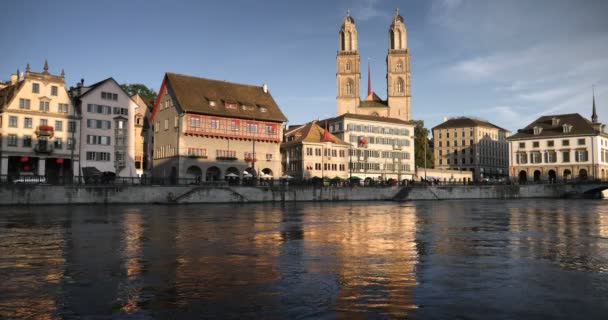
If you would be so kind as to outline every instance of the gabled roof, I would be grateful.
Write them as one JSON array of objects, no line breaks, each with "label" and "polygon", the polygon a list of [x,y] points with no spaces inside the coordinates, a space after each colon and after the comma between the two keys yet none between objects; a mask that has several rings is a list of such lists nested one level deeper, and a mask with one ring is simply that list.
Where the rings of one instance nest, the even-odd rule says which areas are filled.
[{"label": "gabled roof", "polygon": [[483,127],[494,128],[505,131],[508,131],[489,122],[477,119],[470,118],[466,117],[462,117],[456,118],[449,119],[438,125],[432,128],[432,130],[439,129],[462,128],[476,127],[478,126]]},{"label": "gabled roof", "polygon": [[80,95],[77,95],[77,90],[73,90],[74,98],[78,98],[82,99],[85,96],[92,92],[98,87],[107,82],[111,81],[115,83],[121,90],[126,96],[130,98],[130,96],[120,85],[116,80],[111,77],[108,78],[88,86],[84,86],[81,88]]},{"label": "gabled roof", "polygon": [[0,111],[3,111],[4,109],[10,102],[22,87],[25,81],[20,81],[15,84],[11,85],[10,85],[4,88],[0,89]]},{"label": "gabled roof", "polygon": [[[284,122],[288,120],[278,106],[272,96],[269,92],[265,92],[263,87],[202,78],[172,73],[166,73],[166,85],[182,110],[188,112],[209,115],[280,122]],[[229,109],[224,105],[227,104],[236,104],[236,108]],[[211,101],[215,102],[215,106],[211,106]]]},{"label": "gabled roof", "polygon": [[[297,144],[304,142],[318,143],[329,142],[340,145],[344,145],[348,146],[349,144],[340,139],[324,129],[318,125],[316,121],[314,121],[306,124],[295,129],[289,131],[285,133],[286,142],[282,143],[282,145],[287,146]],[[293,140],[289,141],[290,138],[293,138]]]},{"label": "gabled roof", "polygon": [[411,125],[415,124],[411,121],[407,121],[395,118],[378,116],[358,114],[346,113],[339,116],[332,118],[327,119],[327,121],[332,122],[342,120],[345,118],[365,120],[397,124],[404,124]]},{"label": "gabled roof", "polygon": [[[555,137],[579,135],[588,135],[599,134],[600,132],[595,129],[591,121],[576,113],[571,114],[563,114],[542,116],[531,123],[523,129],[518,130],[518,132],[508,138],[509,140],[516,139]],[[565,124],[573,126],[569,132],[565,133],[563,127]],[[534,130],[535,127],[543,128],[539,134],[535,135]],[[554,123],[553,119],[558,119],[556,125],[553,125]]]}]

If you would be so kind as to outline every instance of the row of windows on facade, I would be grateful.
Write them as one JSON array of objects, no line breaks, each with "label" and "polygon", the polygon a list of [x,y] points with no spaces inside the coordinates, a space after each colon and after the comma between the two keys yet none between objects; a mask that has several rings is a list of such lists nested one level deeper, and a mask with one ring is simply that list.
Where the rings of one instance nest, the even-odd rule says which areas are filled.
[{"label": "row of windows on facade", "polygon": [[[542,153],[538,151],[534,152],[530,152],[529,155],[525,152],[520,152],[516,153],[516,164],[527,164],[529,159],[529,162],[533,164],[546,163],[554,163],[558,162],[557,156],[559,152],[551,151],[546,151]],[[588,150],[575,150],[574,153],[574,162],[588,162]],[[559,154],[561,154],[561,163],[567,163],[571,162],[571,151],[561,151]]]},{"label": "row of windows on facade", "polygon": [[[29,117],[23,117],[23,128],[29,129],[33,127],[33,118]],[[9,120],[8,127],[14,128],[18,128],[18,116],[9,116]],[[63,131],[63,121],[56,120],[54,124],[54,131]],[[73,121],[68,121],[68,132],[75,132],[76,123]],[[39,119],[39,126],[45,126],[49,125],[48,123],[48,119]],[[1,118],[0,116],[0,128],[1,126]]]},{"label": "row of windows on facade", "polygon": [[[216,119],[209,119],[209,129],[228,129],[221,125],[220,120]],[[197,129],[201,127],[201,118],[190,117],[189,128]],[[246,131],[252,133],[258,133],[258,123],[246,123]],[[232,120],[230,123],[230,131],[240,131],[240,121]],[[266,125],[265,130],[266,134],[271,135],[276,134],[275,126],[271,125]],[[168,128],[168,121],[169,120],[165,119],[165,130],[169,129]],[[176,127],[177,125],[177,116],[176,119]]]},{"label": "row of windows on facade", "polygon": [[[320,163],[314,163],[314,170],[335,171],[346,171],[346,165],[344,164]],[[297,170],[297,166],[300,164],[294,163],[290,163],[290,167],[291,167],[293,171]],[[306,166],[305,170],[313,170],[313,165],[311,164]]]},{"label": "row of windows on facade", "polygon": [[[470,155],[477,154],[475,155],[486,156],[502,157],[506,158],[508,153],[506,149],[501,150],[493,149],[483,149],[483,148],[478,151],[472,148],[468,149],[461,149],[459,153],[458,149],[446,150],[445,156],[458,156],[458,154],[467,155],[467,150]],[[444,156],[443,150],[438,150],[439,156]]]},{"label": "row of windows on facade", "polygon": [[[466,165],[468,160],[468,165],[474,165],[476,160],[472,157],[469,158],[463,157],[459,158],[445,158],[446,165],[460,165],[458,164]],[[506,166],[508,165],[507,160],[499,159],[489,159],[482,157],[479,160],[479,164],[484,165],[489,165]],[[444,159],[439,159],[439,165],[443,165]]]},{"label": "row of windows on facade", "polygon": [[[465,143],[468,142],[464,139],[462,140],[461,141],[460,146],[467,146],[465,145],[474,146],[481,146],[485,147],[502,148],[507,148],[507,143],[505,142],[492,141],[482,140],[477,144],[475,144],[473,139],[470,139],[468,144]],[[445,147],[449,147],[451,146],[455,147],[459,146],[458,141],[459,140],[454,140],[452,144],[450,144],[451,141],[447,140],[449,141],[445,141]],[[438,141],[438,147],[444,147],[443,142],[444,141]]]},{"label": "row of windows on facade", "polygon": [[353,143],[357,143],[364,139],[367,141],[366,144],[392,145],[393,146],[410,146],[410,141],[406,139],[396,139],[381,137],[376,137],[372,136],[366,137],[353,135],[349,135],[349,142]]},{"label": "row of windows on facade", "polygon": [[[570,146],[570,140],[568,139],[563,139],[565,140],[561,140],[561,145],[564,146]],[[577,145],[585,145],[586,143],[586,139],[582,138],[578,139],[577,140]],[[532,148],[539,148],[540,146],[540,142],[538,141],[532,141]],[[554,140],[548,140],[547,143],[547,147],[554,147],[555,145]],[[526,142],[519,142],[519,148],[522,149],[526,148],[527,145]]]},{"label": "row of windows on facade", "polygon": [[[99,129],[106,130],[111,129],[112,125],[111,126],[111,121],[107,120],[91,119],[87,119],[87,128],[94,129]],[[125,122],[127,121],[120,119],[122,120],[116,120],[116,129],[124,129],[126,125]]]},{"label": "row of windows on facade", "polygon": [[[29,99],[20,98],[19,101],[19,108],[25,110],[30,110],[31,106],[31,100]],[[39,101],[39,111],[44,112],[49,112],[50,108],[50,102],[48,101]],[[60,113],[68,113],[69,105],[67,104],[62,103],[58,103],[57,108],[57,112]]]},{"label": "row of windows on facade", "polygon": [[409,172],[411,168],[409,164],[388,164],[390,163],[385,164],[375,163],[354,162],[349,164],[349,168],[360,171],[363,170],[380,171],[382,170],[383,172],[390,171],[397,172],[402,171]]},{"label": "row of windows on facade", "polygon": [[[18,147],[18,136],[15,134],[8,134],[7,137],[7,146],[12,147]],[[22,139],[22,147],[32,147],[32,143],[33,139],[31,135],[24,135]],[[54,149],[63,149],[63,138],[56,137],[53,141]],[[74,140],[71,138],[67,138],[66,142],[68,147],[66,149],[70,150],[74,144]],[[47,143],[50,140],[42,139],[38,139],[39,142]]]},{"label": "row of windows on facade", "polygon": [[[36,93],[36,94],[40,93],[40,84],[38,83],[32,83],[32,93]],[[58,86],[51,86],[51,90],[50,95],[53,96],[57,96],[58,94]]]},{"label": "row of windows on facade", "polygon": [[[176,151],[175,147],[169,145],[167,146],[163,146],[156,149],[154,154],[156,159],[161,158],[170,157],[175,155]],[[216,152],[216,159],[237,159],[237,150],[217,149]],[[208,152],[206,148],[188,148],[186,155],[190,157],[204,158],[208,158]],[[257,153],[249,152],[243,152],[243,160],[253,160],[251,159],[259,160],[257,157]],[[273,154],[269,153],[265,153],[265,160],[270,161],[273,159]]]},{"label": "row of windows on facade", "polygon": [[[497,133],[493,132],[485,132],[479,131],[478,134],[479,137],[486,135],[490,138],[496,140],[498,140],[499,135]],[[457,129],[454,129],[452,136],[453,138],[457,138],[458,137],[458,133]],[[463,128],[461,132],[461,137],[466,137],[466,130]],[[474,137],[474,133],[473,129],[469,129],[469,137]],[[449,129],[443,129],[446,130],[445,135],[446,133],[446,138],[450,138],[450,134]],[[443,136],[443,131],[439,131],[438,136],[440,140]],[[505,136],[501,135],[501,139]]]},{"label": "row of windows on facade", "polygon": [[[313,149],[314,151],[314,155],[317,156],[321,156],[321,153],[322,154],[327,157],[338,157],[343,157],[347,156],[345,150],[340,150],[328,148],[317,148],[307,147],[306,150],[306,155],[311,156],[313,155]],[[289,150],[292,151],[296,151],[293,149]],[[293,156],[297,155],[294,152]]]},{"label": "row of windows on facade", "polygon": [[[410,154],[407,152],[400,152],[386,151],[370,150],[350,149],[348,153],[349,157],[381,158],[386,159],[410,159]],[[307,156],[316,156],[335,157],[346,158],[346,150],[341,150],[326,148],[317,148],[307,147],[305,151]],[[300,159],[300,150],[297,148],[293,148],[288,151],[290,158],[295,159]]]},{"label": "row of windows on facade", "polygon": [[105,114],[124,115],[128,115],[128,108],[117,107],[113,107],[105,105],[89,104],[87,104],[87,112],[92,113]]},{"label": "row of windows on facade", "polygon": [[[409,130],[400,128],[381,127],[377,126],[367,125],[347,124],[347,130],[349,131],[364,132],[368,133],[385,134],[392,135],[409,136],[410,134]],[[330,125],[330,132],[342,131],[342,123],[338,123]]]},{"label": "row of windows on facade", "polygon": [[111,154],[108,152],[86,152],[86,160],[89,161],[111,161]]}]

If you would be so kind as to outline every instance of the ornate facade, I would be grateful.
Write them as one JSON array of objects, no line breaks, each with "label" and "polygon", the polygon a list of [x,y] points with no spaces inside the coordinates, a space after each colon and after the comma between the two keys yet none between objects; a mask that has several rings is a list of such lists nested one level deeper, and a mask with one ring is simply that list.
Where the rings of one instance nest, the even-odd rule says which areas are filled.
[{"label": "ornate facade", "polygon": [[409,51],[407,47],[407,33],[403,18],[397,11],[389,28],[389,35],[388,52],[386,60],[387,70],[387,100],[383,100],[371,91],[371,84],[368,80],[368,95],[364,100],[360,100],[360,81],[361,77],[360,64],[360,55],[358,49],[358,41],[355,21],[348,12],[344,18],[339,33],[339,48],[336,59],[337,71],[336,75],[337,87],[337,114],[341,115],[346,113],[390,117],[407,121],[411,120],[411,96]]}]

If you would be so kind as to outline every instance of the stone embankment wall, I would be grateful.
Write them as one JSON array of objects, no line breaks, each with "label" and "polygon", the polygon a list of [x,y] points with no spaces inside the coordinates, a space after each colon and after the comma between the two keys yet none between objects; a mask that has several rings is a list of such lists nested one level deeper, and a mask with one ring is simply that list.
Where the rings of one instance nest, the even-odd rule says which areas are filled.
[{"label": "stone embankment wall", "polygon": [[582,197],[584,192],[598,186],[540,185],[460,186],[408,187],[364,188],[346,188],[276,187],[272,188],[266,187],[172,186],[60,186],[34,185],[1,185],[0,190],[0,205],[85,204],[104,204],[153,203],[164,204],[187,203],[233,203],[256,202],[328,201],[357,201],[396,200],[400,201],[417,200],[493,199],[546,198]]}]

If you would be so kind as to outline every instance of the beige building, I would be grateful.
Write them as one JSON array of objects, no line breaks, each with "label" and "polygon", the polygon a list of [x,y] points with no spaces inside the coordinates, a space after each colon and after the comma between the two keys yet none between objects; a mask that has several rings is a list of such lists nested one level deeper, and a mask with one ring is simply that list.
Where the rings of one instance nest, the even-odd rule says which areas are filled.
[{"label": "beige building", "polygon": [[605,131],[605,124],[600,123],[597,116],[594,101],[593,106],[592,120],[585,119],[579,113],[542,116],[509,138],[510,169],[509,174],[513,179],[523,183],[532,181],[537,182],[545,181],[554,182],[562,180],[578,179],[582,180],[594,178],[608,179],[608,135]]},{"label": "beige building", "polygon": [[491,123],[481,120],[464,117],[449,119],[431,129],[433,130],[435,169],[462,170],[473,171],[473,176],[476,181],[488,178],[493,179],[501,178],[508,175],[508,147],[507,138],[510,132]]},{"label": "beige building", "polygon": [[371,89],[368,69],[368,95],[364,100],[360,100],[360,84],[361,74],[357,32],[355,22],[348,12],[344,18],[339,33],[339,48],[336,59],[337,103],[337,111],[338,115],[349,113],[354,114],[370,115],[395,118],[407,121],[411,120],[410,60],[407,45],[407,33],[402,16],[397,12],[393,18],[389,30],[389,47],[386,59],[387,63],[387,100],[381,100]]},{"label": "beige building", "polygon": [[304,125],[288,131],[285,134],[285,140],[281,145],[281,151],[283,162],[283,169],[284,173],[292,177],[304,180],[315,177],[320,178],[326,177],[331,179],[337,177],[341,179],[349,179],[349,144],[336,137],[327,130],[321,128],[317,122],[311,122]]},{"label": "beige building", "polygon": [[255,86],[208,79],[170,73],[166,73],[151,117],[154,127],[154,163],[152,172],[153,176],[175,179],[182,178],[210,181],[223,180],[227,177],[243,178],[250,175],[267,178],[272,177],[277,178],[282,174],[281,169],[280,146],[283,131],[282,124],[287,120],[268,90],[267,86]]},{"label": "beige building", "polygon": [[80,141],[80,153],[82,157],[80,163],[81,175],[85,176],[89,173],[87,167],[102,172],[111,172],[120,177],[137,177],[134,163],[135,151],[135,129],[134,122],[137,105],[112,77],[90,85],[85,87],[83,80],[69,90],[74,106],[79,111],[81,120]]},{"label": "beige building", "polygon": [[135,110],[135,167],[138,176],[142,176],[144,174],[149,174],[152,167],[152,161],[151,157],[152,153],[153,139],[153,133],[150,122],[151,111],[155,102],[137,94],[130,97],[135,102],[137,106]]},{"label": "beige building", "polygon": [[399,181],[412,179],[415,174],[414,143],[414,126],[411,122],[398,119],[368,115],[347,113],[327,120],[329,131],[337,137],[350,145],[349,158],[350,170],[349,175],[363,179],[382,180],[395,179]]},{"label": "beige building", "polygon": [[0,90],[0,132],[1,136],[0,151],[0,174],[2,178],[17,179],[21,176],[43,176],[47,182],[55,183],[71,179],[78,170],[79,155],[78,140],[79,128],[78,119],[65,86],[64,71],[59,75],[53,75],[49,73],[48,63],[45,62],[42,73],[31,72],[29,63],[23,76],[18,73],[11,75],[10,82],[5,83]]}]

